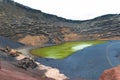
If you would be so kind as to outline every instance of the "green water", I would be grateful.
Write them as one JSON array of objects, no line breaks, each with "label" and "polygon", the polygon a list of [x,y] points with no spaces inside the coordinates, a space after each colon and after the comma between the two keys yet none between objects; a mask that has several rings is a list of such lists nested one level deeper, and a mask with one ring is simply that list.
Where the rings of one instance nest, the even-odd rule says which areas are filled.
[{"label": "green water", "polygon": [[75,52],[79,50],[81,50],[85,48],[93,45],[105,43],[107,41],[100,41],[96,40],[94,41],[84,41],[72,42],[68,42],[61,44],[47,47],[41,48],[37,48],[33,50],[30,51],[31,53],[32,54],[39,57],[49,58],[58,59],[63,59],[69,56]]}]

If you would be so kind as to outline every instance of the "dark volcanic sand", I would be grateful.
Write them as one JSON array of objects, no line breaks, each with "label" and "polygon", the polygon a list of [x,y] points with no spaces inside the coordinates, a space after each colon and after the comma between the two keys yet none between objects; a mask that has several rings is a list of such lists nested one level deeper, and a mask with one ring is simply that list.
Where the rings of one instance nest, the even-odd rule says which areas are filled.
[{"label": "dark volcanic sand", "polygon": [[12,48],[24,47],[23,46],[25,45],[11,40],[5,37],[0,36],[0,47],[4,47],[9,46]]}]

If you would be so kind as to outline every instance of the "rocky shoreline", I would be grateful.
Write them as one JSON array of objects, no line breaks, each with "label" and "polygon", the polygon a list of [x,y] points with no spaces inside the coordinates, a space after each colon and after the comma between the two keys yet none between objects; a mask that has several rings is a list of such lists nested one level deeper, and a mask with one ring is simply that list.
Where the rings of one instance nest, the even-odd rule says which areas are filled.
[{"label": "rocky shoreline", "polygon": [[[46,66],[38,62],[35,63],[37,63],[39,67],[37,68],[40,70],[45,70],[45,76],[51,78],[52,78],[56,80],[64,80],[69,78],[63,74],[62,75],[59,71],[59,69],[50,67],[51,66]],[[24,54],[22,55],[21,55],[15,59],[19,60],[25,57],[26,56],[23,56],[26,55],[30,57],[32,57],[29,52],[30,49],[31,51],[32,47],[28,47],[21,49],[16,49]]]},{"label": "rocky shoreline", "polygon": [[[42,74],[44,74],[44,76],[46,76],[46,78],[48,78],[48,79],[45,79],[45,80],[48,80],[49,78],[54,80],[67,80],[69,78],[65,76],[64,74],[61,74],[57,68],[52,68],[52,67],[46,66],[40,63],[36,62],[38,66],[37,68],[38,71],[42,72]],[[23,48],[22,47],[17,49],[16,50],[24,54],[20,54],[18,57],[16,57],[16,60],[20,60],[26,57],[33,57],[29,54],[29,51],[32,47],[24,47]],[[39,73],[36,73],[37,75],[41,75]],[[34,80],[34,76],[33,79],[29,79],[29,80]],[[4,63],[4,61],[2,61],[2,65]],[[35,80],[38,80],[38,79],[35,78]],[[7,64],[11,64],[7,62]],[[29,72],[29,69],[28,69],[28,72]],[[39,80],[40,80],[40,77],[39,77]],[[2,69],[3,71],[4,69]],[[34,71],[33,69],[32,71]],[[43,78],[42,80],[44,80]],[[24,80],[24,79],[21,79]],[[24,74],[24,72],[23,73]],[[34,75],[34,73],[33,74]],[[21,77],[22,78],[22,76]],[[5,53],[6,54],[6,53]],[[8,56],[9,57],[9,56]],[[15,62],[16,62],[16,61]],[[2,66],[3,67],[3,66]],[[1,74],[2,74],[2,73]],[[32,73],[31,73],[32,74]],[[16,76],[17,77],[17,76]],[[17,80],[17,79],[16,79]],[[19,80],[19,79],[18,79]]]}]

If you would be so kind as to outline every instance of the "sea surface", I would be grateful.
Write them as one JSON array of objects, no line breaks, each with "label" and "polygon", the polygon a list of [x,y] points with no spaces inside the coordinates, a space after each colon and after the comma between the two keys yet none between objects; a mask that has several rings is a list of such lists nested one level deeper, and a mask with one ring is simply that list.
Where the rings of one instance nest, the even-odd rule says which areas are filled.
[{"label": "sea surface", "polygon": [[108,41],[105,43],[99,44],[87,47],[81,50],[79,50],[70,56],[64,59],[60,59],[56,60],[58,59],[42,58],[37,58],[36,60],[41,63],[45,65],[50,66],[56,68],[58,68],[59,69],[61,73],[65,74],[67,76],[72,79],[73,78],[84,78],[90,80],[98,80],[103,71],[112,67],[116,66],[120,64],[120,40],[110,40],[112,41]]}]

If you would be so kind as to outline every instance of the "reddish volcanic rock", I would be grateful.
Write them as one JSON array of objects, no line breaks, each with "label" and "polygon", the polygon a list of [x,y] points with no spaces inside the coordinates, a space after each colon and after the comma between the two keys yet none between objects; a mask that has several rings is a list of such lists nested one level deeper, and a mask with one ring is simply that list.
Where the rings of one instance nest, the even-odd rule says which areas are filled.
[{"label": "reddish volcanic rock", "polygon": [[118,66],[104,71],[99,80],[120,80],[120,65]]},{"label": "reddish volcanic rock", "polygon": [[34,70],[25,70],[17,67],[11,64],[11,62],[5,61],[1,61],[1,65],[0,65],[2,68],[0,70],[0,80],[54,80],[49,78],[48,78],[44,76],[44,72],[36,69]]}]

